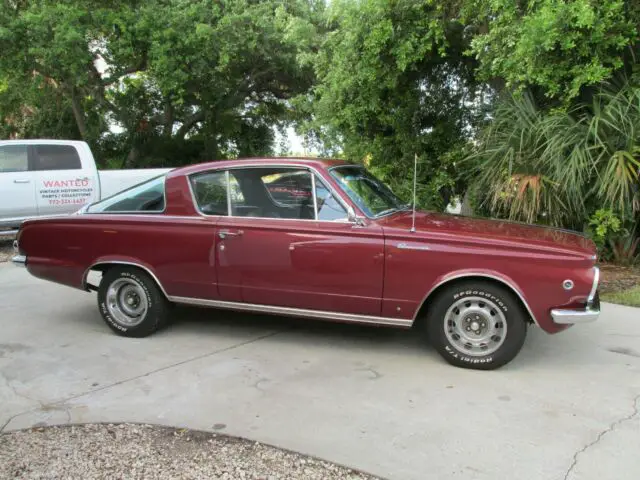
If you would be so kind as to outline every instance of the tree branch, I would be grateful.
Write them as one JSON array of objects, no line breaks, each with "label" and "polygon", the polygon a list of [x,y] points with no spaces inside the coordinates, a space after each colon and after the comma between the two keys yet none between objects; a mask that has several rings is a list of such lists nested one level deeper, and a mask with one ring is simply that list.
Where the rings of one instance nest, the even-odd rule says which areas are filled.
[{"label": "tree branch", "polygon": [[184,138],[189,131],[199,122],[205,119],[205,112],[203,108],[201,110],[187,118],[177,132],[176,136],[179,138]]}]

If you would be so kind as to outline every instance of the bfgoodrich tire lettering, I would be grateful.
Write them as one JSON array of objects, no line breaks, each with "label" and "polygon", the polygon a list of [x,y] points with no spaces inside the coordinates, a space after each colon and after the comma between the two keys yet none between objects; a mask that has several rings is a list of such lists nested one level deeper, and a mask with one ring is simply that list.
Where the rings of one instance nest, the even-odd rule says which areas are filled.
[{"label": "bfgoodrich tire lettering", "polygon": [[429,338],[432,344],[445,360],[453,365],[465,368],[488,370],[498,368],[508,363],[518,354],[526,338],[527,326],[527,316],[513,293],[506,288],[491,282],[481,281],[468,281],[452,284],[441,291],[431,304],[425,320]]},{"label": "bfgoodrich tire lettering", "polygon": [[166,324],[169,311],[169,304],[153,279],[145,272],[134,267],[112,267],[102,278],[98,292],[98,302],[99,310],[106,324],[117,334],[130,337],[144,337],[153,333]]}]

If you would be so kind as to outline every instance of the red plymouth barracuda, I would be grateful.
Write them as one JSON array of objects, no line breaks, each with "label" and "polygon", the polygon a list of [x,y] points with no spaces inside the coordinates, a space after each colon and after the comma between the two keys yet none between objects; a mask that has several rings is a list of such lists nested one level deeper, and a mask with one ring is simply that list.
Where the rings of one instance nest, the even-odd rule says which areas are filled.
[{"label": "red plymouth barracuda", "polygon": [[[423,212],[414,213],[362,166],[332,160],[288,159],[254,159],[212,162],[176,169],[81,209],[76,215],[26,221],[19,230],[13,262],[26,267],[33,276],[86,291],[97,290],[98,308],[107,325],[118,334],[131,337],[149,336],[169,321],[171,304],[184,304],[402,328],[419,326],[440,354],[454,366],[491,370],[510,362],[521,349],[530,324],[554,334],[572,325],[596,320],[600,311],[595,247],[591,241],[578,233],[517,223]],[[95,271],[99,280],[93,285],[88,274]]]}]

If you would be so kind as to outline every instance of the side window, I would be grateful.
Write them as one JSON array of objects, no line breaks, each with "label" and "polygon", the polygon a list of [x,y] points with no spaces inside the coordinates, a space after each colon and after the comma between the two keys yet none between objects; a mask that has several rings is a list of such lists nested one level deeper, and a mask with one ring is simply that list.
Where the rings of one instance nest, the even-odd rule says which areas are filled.
[{"label": "side window", "polygon": [[201,174],[191,177],[190,182],[199,209],[206,215],[215,215],[226,216],[228,212],[226,175],[224,171],[219,171]]},{"label": "side window", "polygon": [[34,145],[34,170],[42,171],[45,170],[68,170],[81,169],[81,161],[76,148],[70,145]]},{"label": "side window", "polygon": [[315,181],[316,187],[316,197],[318,212],[317,219],[324,221],[340,221],[347,220],[348,215],[344,207],[326,187],[322,181],[316,177]]},{"label": "side window", "polygon": [[126,213],[163,212],[165,205],[165,175],[163,175],[137,185],[130,188],[89,206],[86,213]]},{"label": "side window", "polygon": [[0,146],[0,173],[5,172],[23,172],[28,170],[28,158],[27,147],[22,145],[6,145],[4,146]]},{"label": "side window", "polygon": [[264,175],[261,179],[272,199],[279,207],[297,206],[309,201],[310,197],[312,202],[311,179],[310,173],[305,171],[293,171],[292,173],[288,172]]},{"label": "side window", "polygon": [[311,183],[311,175],[306,169],[275,167],[230,170],[231,210],[232,216],[313,220],[315,216]]}]

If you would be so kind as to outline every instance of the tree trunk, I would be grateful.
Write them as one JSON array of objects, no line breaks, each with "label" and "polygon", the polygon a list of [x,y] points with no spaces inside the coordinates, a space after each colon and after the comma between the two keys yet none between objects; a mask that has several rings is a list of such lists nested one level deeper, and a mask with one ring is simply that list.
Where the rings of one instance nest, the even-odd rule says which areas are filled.
[{"label": "tree trunk", "polygon": [[465,216],[473,216],[474,214],[473,208],[471,200],[471,188],[467,188],[463,197],[462,202],[460,215]]},{"label": "tree trunk", "polygon": [[136,144],[134,143],[129,152],[122,166],[124,168],[135,168],[139,157],[139,150]]},{"label": "tree trunk", "polygon": [[75,120],[80,134],[82,139],[86,141],[88,136],[88,129],[86,121],[82,107],[80,101],[77,96],[75,88],[72,88],[71,95],[72,108]]},{"label": "tree trunk", "polygon": [[165,102],[164,123],[163,128],[163,136],[168,138],[172,136],[173,131],[174,117],[174,109],[172,103],[170,99],[166,99]]}]

